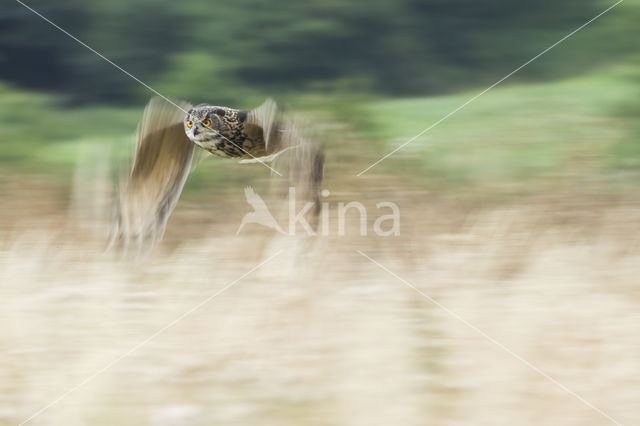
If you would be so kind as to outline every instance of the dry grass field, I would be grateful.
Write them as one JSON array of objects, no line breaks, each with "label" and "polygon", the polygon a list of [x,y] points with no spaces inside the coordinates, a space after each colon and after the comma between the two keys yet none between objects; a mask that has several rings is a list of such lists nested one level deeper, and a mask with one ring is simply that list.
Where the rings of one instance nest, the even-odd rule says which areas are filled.
[{"label": "dry grass field", "polygon": [[[252,225],[236,237],[236,229],[247,209],[241,190],[184,197],[170,221],[164,242],[150,255],[134,260],[103,252],[106,229],[104,199],[86,200],[87,184],[95,195],[98,182],[82,181],[67,185],[9,177],[3,178],[0,218],[0,424],[19,424],[37,413],[27,424],[40,425],[479,425],[614,425],[640,422],[640,294],[637,271],[640,260],[640,196],[605,197],[558,190],[511,201],[475,202],[416,189],[398,180],[365,178],[362,188],[333,189],[329,200],[360,200],[368,206],[389,198],[402,209],[400,237],[359,236],[355,214],[349,222],[346,236],[289,237]],[[385,270],[357,252],[362,251],[390,271]],[[515,358],[506,348],[530,364]]]},{"label": "dry grass field", "polygon": [[[18,0],[0,8],[0,426],[563,426],[640,425],[640,25],[640,0],[488,1],[401,0],[288,2],[175,0],[44,1]],[[151,249],[117,242],[108,250],[119,186],[130,172],[136,132],[150,97],[158,95],[173,102],[224,106],[254,113],[232,115],[248,125],[270,120],[269,108],[255,112],[268,96],[277,102],[279,123],[264,133],[274,146],[292,148],[272,164],[278,169],[290,154],[289,174],[302,183],[311,163],[307,139],[325,154],[319,236],[277,231],[288,228],[287,184],[263,166],[213,156],[196,159],[161,242]],[[244,221],[258,203],[259,195],[279,225],[274,229]],[[397,235],[380,235],[381,202],[398,208]],[[154,194],[133,184],[129,204],[133,212]],[[153,167],[155,147],[140,149],[141,178]],[[136,235],[136,216],[122,222],[122,235]],[[176,132],[172,127],[144,140],[154,143]],[[361,222],[358,209],[340,210],[349,202],[361,207],[367,218]],[[277,140],[302,140],[298,146],[278,144]]]}]

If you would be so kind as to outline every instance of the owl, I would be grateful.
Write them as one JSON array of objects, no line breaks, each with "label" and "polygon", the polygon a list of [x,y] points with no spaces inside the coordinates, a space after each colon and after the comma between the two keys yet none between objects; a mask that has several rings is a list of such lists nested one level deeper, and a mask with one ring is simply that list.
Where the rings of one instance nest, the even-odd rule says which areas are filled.
[{"label": "owl", "polygon": [[110,247],[119,240],[125,247],[133,242],[137,243],[138,248],[155,245],[162,237],[169,217],[175,207],[192,165],[196,149],[201,149],[217,156],[229,159],[238,159],[240,163],[252,163],[256,162],[278,164],[271,171],[287,178],[290,185],[296,186],[299,192],[319,205],[318,195],[323,173],[323,157],[320,151],[308,138],[303,136],[298,125],[279,110],[270,98],[255,110],[245,111],[222,106],[199,105],[193,106],[185,102],[169,102],[161,98],[153,98],[145,108],[138,130],[136,148],[130,173],[120,190],[111,238]]}]

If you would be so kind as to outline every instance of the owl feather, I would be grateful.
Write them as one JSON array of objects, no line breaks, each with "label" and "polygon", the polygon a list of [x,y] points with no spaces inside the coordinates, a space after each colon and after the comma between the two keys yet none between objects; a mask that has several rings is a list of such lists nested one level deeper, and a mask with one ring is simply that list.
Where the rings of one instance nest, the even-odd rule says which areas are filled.
[{"label": "owl feather", "polygon": [[[186,102],[170,103],[161,98],[153,98],[145,108],[138,130],[137,143],[131,171],[125,184],[121,186],[110,246],[119,241],[125,249],[135,242],[138,249],[152,246],[162,238],[170,215],[174,209],[193,163],[195,147],[199,147],[212,154],[227,158],[237,158],[244,162],[258,162],[273,161],[275,170],[283,170],[277,173],[285,176],[288,184],[297,188],[298,193],[316,202],[319,209],[318,194],[323,172],[323,156],[304,134],[296,122],[279,111],[275,103],[270,99],[254,110],[246,112],[226,107],[204,106],[193,107]],[[197,163],[201,155],[195,155]]]}]

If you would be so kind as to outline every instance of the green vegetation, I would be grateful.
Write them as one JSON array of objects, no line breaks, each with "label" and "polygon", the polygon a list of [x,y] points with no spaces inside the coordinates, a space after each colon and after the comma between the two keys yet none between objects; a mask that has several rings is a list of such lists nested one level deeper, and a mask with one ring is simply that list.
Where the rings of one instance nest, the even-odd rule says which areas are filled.
[{"label": "green vegetation", "polygon": [[[370,171],[371,174],[409,172],[417,182],[436,187],[518,184],[553,177],[605,179],[614,175],[632,184],[631,175],[640,172],[640,87],[636,68],[620,66],[578,77],[546,83],[514,84],[496,87]],[[93,146],[111,155],[113,161],[129,156],[134,133],[142,108],[91,106],[71,108],[61,106],[55,98],[4,86],[0,89],[0,159],[4,167],[23,172],[53,172],[52,176],[68,178],[77,160],[79,147]],[[363,101],[357,98],[313,97],[299,98],[294,102],[303,109],[326,109],[334,113],[330,120],[338,121],[355,131],[346,136],[342,130],[332,130],[328,140],[331,155],[336,161],[357,151],[361,155],[347,170],[355,173],[441,118],[477,93],[473,91],[444,96],[369,100]],[[213,179],[229,179],[238,173],[225,173],[236,165],[214,159],[216,166],[201,165],[189,181],[188,190],[207,189]],[[251,174],[261,172],[253,167]]]},{"label": "green vegetation", "polygon": [[[215,3],[198,0],[111,0],[107,2],[68,0],[58,2],[30,0],[29,5],[168,97],[187,98],[194,102],[251,103],[252,97],[275,93],[307,93],[332,87],[359,93],[373,93],[391,97],[442,94],[461,89],[486,86],[613,4],[613,0],[538,0],[532,3],[508,0],[370,0],[364,3],[339,0],[314,0],[294,3],[289,0],[242,0]],[[142,103],[148,96],[146,90],[16,2],[7,4],[0,13],[0,80],[25,87],[61,94],[67,103]],[[543,60],[532,63],[525,72],[514,76],[515,80],[536,81],[569,76],[638,51],[640,39],[637,35],[640,13],[639,0],[628,0],[564,43],[562,48],[548,53]]]},{"label": "green vegetation", "polygon": [[[619,171],[639,172],[640,136],[638,129],[640,110],[638,77],[634,67],[619,67],[583,76],[549,83],[509,85],[493,89],[379,165],[380,169],[389,171],[409,164],[432,182],[445,183],[512,182],[525,179],[559,176],[587,177]],[[470,92],[433,98],[415,98],[384,100],[368,107],[374,131],[388,141],[382,146],[383,151],[390,151],[465,102],[478,92]]]},{"label": "green vegetation", "polygon": [[133,135],[142,111],[131,108],[127,109],[101,106],[78,108],[63,108],[58,97],[16,89],[5,84],[0,86],[0,154],[4,169],[9,168],[23,172],[41,172],[45,170],[65,174],[75,164],[77,147],[81,144],[99,145],[120,147],[121,152],[126,145],[125,141]]},{"label": "green vegetation", "polygon": [[[211,3],[200,0],[118,0],[98,2],[31,0],[29,5],[168,97],[248,108],[271,96],[294,109],[328,118],[320,137],[329,146],[328,163],[342,162],[340,173],[355,174],[436,121],[509,72],[613,4],[602,0],[542,0],[526,3],[507,0],[372,0],[366,3],[337,0],[314,0],[306,2],[243,0]],[[640,153],[640,74],[638,65],[640,0],[626,0],[617,7],[369,172],[403,174],[420,185],[439,187],[511,186],[548,180],[615,179],[623,183],[638,172]],[[130,156],[133,137],[143,107],[152,93],[20,5],[14,2],[0,12],[0,162],[9,172],[36,173],[67,179],[81,155],[106,157],[115,165]],[[264,171],[250,165],[242,175],[231,171],[235,164],[218,160],[214,166],[202,165],[190,179],[186,190],[209,188],[215,179],[249,179]]]}]

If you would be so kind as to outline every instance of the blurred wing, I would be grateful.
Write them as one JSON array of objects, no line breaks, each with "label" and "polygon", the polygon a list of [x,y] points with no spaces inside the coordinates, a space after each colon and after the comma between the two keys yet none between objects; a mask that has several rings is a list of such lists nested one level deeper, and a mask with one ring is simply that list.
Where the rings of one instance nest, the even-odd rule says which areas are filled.
[{"label": "blurred wing", "polygon": [[202,149],[197,149],[194,153],[192,164],[192,169],[195,170],[203,161],[212,156],[213,155],[209,152]]},{"label": "blurred wing", "polygon": [[192,106],[186,103],[178,103],[182,110],[160,98],[153,98],[146,107],[138,130],[137,145],[132,170],[125,185],[121,190],[118,215],[113,238],[123,238],[125,246],[133,239],[137,239],[140,247],[147,241],[155,242],[162,237],[167,221],[177,202],[190,169],[195,145],[186,136],[183,125],[184,113]]},{"label": "blurred wing", "polygon": [[245,196],[248,203],[253,207],[255,211],[261,211],[268,210],[264,202],[261,197],[256,194],[252,187],[245,187]]},{"label": "blurred wing", "polygon": [[[275,103],[269,99],[249,116],[258,117],[265,117],[264,126],[264,134],[270,134],[268,155],[264,160],[271,160],[275,170],[282,174],[285,179],[274,178],[274,182],[282,188],[278,192],[287,193],[291,187],[295,188],[296,198],[302,201],[311,201],[316,204],[313,213],[316,217],[320,209],[320,191],[323,178],[324,158],[320,148],[313,142],[314,138],[312,133],[313,127],[291,114],[286,114],[281,111],[271,111],[275,109]],[[257,112],[265,109],[269,110],[269,114]]]},{"label": "blurred wing", "polygon": [[291,116],[283,116],[279,123],[274,139],[278,147],[278,154],[273,162],[275,169],[286,175],[293,186],[305,191],[308,198],[315,198],[322,182],[323,176],[324,157],[319,147],[313,143],[312,126]]},{"label": "blurred wing", "polygon": [[277,104],[269,97],[261,106],[249,112],[244,127],[250,129],[252,125],[260,129],[261,129],[267,150],[268,152],[273,139],[276,127]]},{"label": "blurred wing", "polygon": [[316,191],[321,184],[323,171],[323,157],[318,147],[312,143],[311,126],[304,124],[300,121],[279,111],[275,102],[269,98],[259,107],[249,112],[245,124],[245,128],[250,134],[254,132],[261,133],[265,141],[267,153],[264,157],[240,160],[240,163],[269,162],[274,162],[275,169],[287,177],[291,186],[296,186],[299,190]]}]

